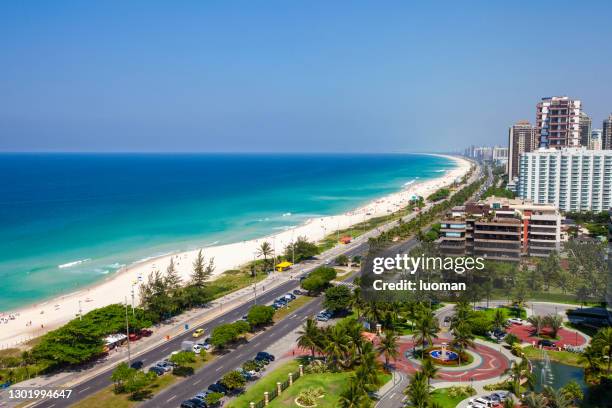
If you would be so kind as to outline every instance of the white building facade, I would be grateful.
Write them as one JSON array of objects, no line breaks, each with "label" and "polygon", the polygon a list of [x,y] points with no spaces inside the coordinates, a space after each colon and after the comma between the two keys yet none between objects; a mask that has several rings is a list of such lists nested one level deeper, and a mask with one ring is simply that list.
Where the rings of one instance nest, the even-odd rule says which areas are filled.
[{"label": "white building facade", "polygon": [[519,169],[519,179],[517,191],[519,197],[531,200],[535,203],[542,204],[546,203],[554,205],[562,211],[607,211],[612,205],[612,150],[588,150],[584,148],[565,148],[561,149],[541,149],[521,155]]}]

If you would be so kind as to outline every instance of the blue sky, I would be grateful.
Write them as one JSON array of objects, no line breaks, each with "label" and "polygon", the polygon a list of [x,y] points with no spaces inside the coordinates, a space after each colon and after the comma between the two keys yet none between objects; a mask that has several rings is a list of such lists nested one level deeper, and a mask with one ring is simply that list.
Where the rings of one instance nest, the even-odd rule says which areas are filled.
[{"label": "blue sky", "polygon": [[479,143],[505,143],[507,128],[515,120],[535,118],[535,105],[541,96],[564,95],[579,97],[598,128],[612,109],[612,23],[612,2],[530,1],[499,2],[481,1],[459,2],[203,1],[150,1],[4,1],[0,3],[0,151],[330,151],[335,152],[448,151]]}]

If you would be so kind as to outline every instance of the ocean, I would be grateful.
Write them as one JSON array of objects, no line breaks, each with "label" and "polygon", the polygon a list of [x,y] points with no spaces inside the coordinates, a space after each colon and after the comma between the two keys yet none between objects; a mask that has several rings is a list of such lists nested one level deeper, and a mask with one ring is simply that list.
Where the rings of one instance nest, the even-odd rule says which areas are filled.
[{"label": "ocean", "polygon": [[412,154],[359,155],[339,154],[302,155],[294,154],[0,154],[0,311],[9,310],[77,289],[105,278],[126,264],[175,251],[242,241],[263,236],[298,225],[313,217],[338,214],[357,207],[373,199],[399,190],[410,183],[440,176],[441,172],[455,167],[454,161],[442,157]]}]

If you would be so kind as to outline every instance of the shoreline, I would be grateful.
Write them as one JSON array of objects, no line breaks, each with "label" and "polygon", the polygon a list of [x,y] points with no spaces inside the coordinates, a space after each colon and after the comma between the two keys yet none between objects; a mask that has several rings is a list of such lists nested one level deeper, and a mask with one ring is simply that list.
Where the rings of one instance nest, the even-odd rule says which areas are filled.
[{"label": "shoreline", "polygon": [[[123,303],[126,297],[130,301],[134,291],[134,305],[138,304],[138,287],[140,282],[146,281],[148,275],[155,270],[165,271],[171,257],[183,281],[188,279],[194,259],[200,249],[193,249],[184,251],[177,251],[141,260],[120,268],[112,274],[102,280],[80,288],[75,291],[41,300],[39,302],[21,307],[9,312],[0,313],[4,318],[12,315],[16,318],[0,325],[3,329],[0,335],[0,349],[20,344],[56,328],[75,318],[80,309],[83,314],[95,309],[114,303]],[[359,207],[340,214],[311,218],[297,226],[262,237],[217,246],[201,247],[205,259],[215,258],[215,270],[213,278],[230,269],[235,269],[256,258],[255,251],[262,242],[269,241],[275,253],[281,253],[287,245],[300,236],[305,236],[311,241],[318,241],[331,233],[372,218],[390,214],[407,205],[413,195],[426,197],[438,189],[449,185],[466,173],[473,165],[467,160],[460,157],[441,154],[427,154],[450,159],[457,165],[453,168],[440,173],[440,177],[424,180],[417,180],[403,187],[398,191],[375,199]]]}]

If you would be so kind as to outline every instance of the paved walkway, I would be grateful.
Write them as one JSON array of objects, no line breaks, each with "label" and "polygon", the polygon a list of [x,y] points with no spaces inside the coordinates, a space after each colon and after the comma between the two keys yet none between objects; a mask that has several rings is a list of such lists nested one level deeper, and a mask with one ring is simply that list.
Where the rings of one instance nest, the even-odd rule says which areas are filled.
[{"label": "paved walkway", "polygon": [[[522,343],[536,344],[540,339],[545,338],[550,339],[551,331],[548,327],[541,330],[541,334],[547,335],[544,337],[535,335],[535,328],[530,324],[524,324],[522,325],[512,325],[505,330],[509,333],[512,333],[520,339]],[[573,330],[569,330],[565,328],[561,328],[557,334],[557,339],[551,340],[560,347],[564,345],[579,346],[583,346],[587,344],[588,338],[580,332]]]}]

